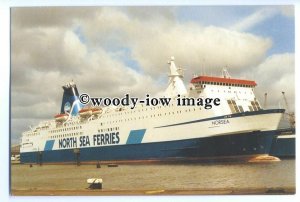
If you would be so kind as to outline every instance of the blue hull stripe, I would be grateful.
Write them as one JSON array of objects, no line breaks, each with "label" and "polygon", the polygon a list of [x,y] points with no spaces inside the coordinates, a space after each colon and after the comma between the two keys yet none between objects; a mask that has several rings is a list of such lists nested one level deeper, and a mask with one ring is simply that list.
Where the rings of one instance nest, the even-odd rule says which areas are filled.
[{"label": "blue hull stripe", "polygon": [[139,130],[131,130],[127,140],[126,144],[137,144],[141,143],[145,133],[146,129],[143,129]]},{"label": "blue hull stripe", "polygon": [[47,151],[52,150],[55,140],[47,140],[45,144],[44,151]]},{"label": "blue hull stripe", "polygon": [[270,109],[266,110],[262,110],[249,112],[237,113],[223,116],[219,116],[210,118],[202,119],[191,121],[174,124],[167,125],[155,127],[155,128],[159,128],[175,126],[182,125],[190,124],[194,123],[207,121],[221,119],[226,119],[239,117],[248,116],[263,114],[280,113],[284,113],[285,110],[283,109]]},{"label": "blue hull stripe", "polygon": [[66,163],[74,163],[78,160],[82,162],[89,161],[114,161],[123,160],[127,161],[140,160],[155,160],[166,161],[171,159],[174,160],[183,160],[191,158],[207,158],[211,159],[231,156],[241,158],[244,156],[264,154],[268,154],[270,151],[273,138],[277,135],[277,131],[255,131],[255,132],[218,136],[182,140],[159,142],[150,143],[132,144],[105,146],[97,147],[81,148],[76,151],[73,149],[55,150],[38,152],[31,152],[21,153],[21,163],[38,163],[42,161],[44,163],[55,163],[59,162]]}]

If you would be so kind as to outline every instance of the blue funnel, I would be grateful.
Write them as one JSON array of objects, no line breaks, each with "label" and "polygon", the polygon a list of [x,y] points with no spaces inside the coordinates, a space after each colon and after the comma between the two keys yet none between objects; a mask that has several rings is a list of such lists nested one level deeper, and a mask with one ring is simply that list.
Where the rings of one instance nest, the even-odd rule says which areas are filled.
[{"label": "blue funnel", "polygon": [[75,83],[73,82],[71,82],[63,86],[62,87],[64,91],[62,100],[61,109],[61,113],[64,114],[66,113],[71,115],[74,116],[78,115],[79,111],[83,106],[80,102],[79,99],[79,94]]}]

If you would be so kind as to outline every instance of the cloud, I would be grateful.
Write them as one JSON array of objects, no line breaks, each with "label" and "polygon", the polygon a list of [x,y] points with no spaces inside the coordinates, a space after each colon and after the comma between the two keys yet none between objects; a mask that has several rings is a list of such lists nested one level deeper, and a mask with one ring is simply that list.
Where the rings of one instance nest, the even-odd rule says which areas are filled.
[{"label": "cloud", "polygon": [[281,15],[287,17],[294,17],[294,6],[285,5],[283,6],[267,6],[263,8],[257,10],[257,11],[242,19],[230,27],[230,29],[238,31],[248,31],[252,29],[252,28],[277,15]]},{"label": "cloud", "polygon": [[266,8],[260,9],[252,14],[241,20],[235,24],[231,27],[232,30],[241,31],[245,31],[249,30],[255,26],[272,17],[278,13],[278,10],[272,7],[270,8]]},{"label": "cloud", "polygon": [[261,104],[263,104],[264,98],[264,92],[268,93],[268,108],[277,108],[280,106],[284,108],[286,107],[281,93],[283,91],[285,92],[290,110],[293,111],[295,110],[295,55],[291,53],[287,53],[283,54],[279,54],[273,55],[265,59],[266,60],[256,67],[252,69],[253,73],[253,76],[257,82],[258,86],[256,91],[259,98],[260,98]]},{"label": "cloud", "polygon": [[16,26],[23,29],[35,27],[43,28],[60,27],[60,28],[64,27],[68,27],[73,24],[80,20],[84,21],[90,18],[93,18],[94,13],[101,11],[101,7],[84,7],[86,8],[78,7],[31,7],[25,8],[19,7],[21,8],[12,8],[12,26]]},{"label": "cloud", "polygon": [[[147,74],[154,76],[158,76],[167,69],[165,63],[173,54],[177,60],[177,64],[186,65],[190,72],[199,71],[199,67],[205,60],[205,65],[215,69],[224,66],[230,66],[235,69],[248,67],[260,63],[263,59],[267,50],[271,47],[271,40],[246,33],[242,33],[212,26],[205,27],[199,26],[199,24],[187,22],[179,23],[173,19],[161,17],[159,21],[155,18],[145,18],[141,19],[136,17],[132,19],[127,13],[117,9],[112,8],[104,9],[93,19],[82,25],[82,31],[88,40],[87,43],[92,47],[96,47],[109,42],[107,51],[112,51],[109,49],[117,44],[121,47],[125,46],[130,49],[131,56]],[[95,28],[94,24],[101,25]],[[235,57],[234,61],[232,58],[233,54]]]},{"label": "cloud", "polygon": [[273,43],[270,39],[243,32],[212,26],[202,26],[194,22],[181,22],[175,17],[176,7],[109,7],[93,8],[89,7],[77,8],[53,7],[49,8],[12,8],[12,54],[11,58],[12,84],[12,114],[13,124],[12,131],[14,138],[20,137],[20,132],[28,128],[28,123],[35,125],[41,120],[52,118],[60,109],[62,91],[61,86],[73,79],[77,84],[79,91],[89,93],[94,96],[120,96],[128,92],[135,96],[142,97],[147,93],[154,94],[160,93],[166,87],[168,70],[167,61],[171,56],[175,56],[177,65],[186,69],[185,80],[187,84],[194,73],[200,73],[202,68],[206,66],[206,72],[219,72],[223,66],[229,66],[232,73],[245,72],[258,66],[258,71],[267,71],[262,65],[266,62],[265,67],[272,67],[265,60],[266,53]]}]

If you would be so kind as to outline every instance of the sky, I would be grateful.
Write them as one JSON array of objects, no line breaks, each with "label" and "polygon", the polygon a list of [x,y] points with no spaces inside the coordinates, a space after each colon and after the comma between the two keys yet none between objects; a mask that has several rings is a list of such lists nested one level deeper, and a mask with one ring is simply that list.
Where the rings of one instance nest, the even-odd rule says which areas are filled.
[{"label": "sky", "polygon": [[293,6],[182,6],[172,7],[168,6],[128,7],[42,7],[12,8],[11,13],[11,128],[12,145],[18,143],[22,132],[29,129],[29,125],[37,125],[41,120],[52,119],[60,110],[62,91],[61,86],[72,80],[76,82],[79,92],[86,92],[93,96],[104,97],[122,96],[126,93],[130,93],[135,96],[142,97],[147,93],[154,95],[166,90],[168,70],[167,62],[173,55],[177,65],[185,69],[185,84],[188,85],[193,75],[204,73],[211,75],[220,76],[222,68],[226,66],[232,78],[240,78],[254,80],[258,83],[256,94],[262,105],[264,100],[263,93],[268,92],[268,108],[285,107],[280,91],[285,91],[290,109],[294,111],[295,99],[295,23]]}]

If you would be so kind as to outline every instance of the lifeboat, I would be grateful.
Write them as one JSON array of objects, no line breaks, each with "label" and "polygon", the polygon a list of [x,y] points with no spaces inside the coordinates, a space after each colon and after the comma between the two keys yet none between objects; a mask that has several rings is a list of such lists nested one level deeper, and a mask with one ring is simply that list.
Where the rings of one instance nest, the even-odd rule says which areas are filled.
[{"label": "lifeboat", "polygon": [[67,114],[59,114],[55,115],[55,120],[58,122],[62,122],[67,120],[69,115]]},{"label": "lifeboat", "polygon": [[98,116],[99,115],[102,113],[102,109],[100,108],[92,108],[92,115]]},{"label": "lifeboat", "polygon": [[81,109],[79,112],[80,117],[85,118],[90,117],[92,114],[92,109],[90,108],[83,108],[85,109]]}]

